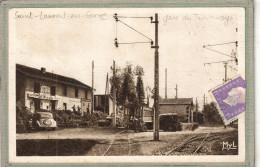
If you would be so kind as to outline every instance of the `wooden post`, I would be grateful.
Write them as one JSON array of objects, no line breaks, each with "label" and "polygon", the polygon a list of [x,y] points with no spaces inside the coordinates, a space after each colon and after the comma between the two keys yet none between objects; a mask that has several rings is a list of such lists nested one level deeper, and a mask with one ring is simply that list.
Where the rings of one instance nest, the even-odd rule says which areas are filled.
[{"label": "wooden post", "polygon": [[159,50],[158,41],[158,15],[156,12],[155,17],[155,44],[154,49],[155,47],[155,74],[154,72],[155,78],[154,86],[155,88],[154,107],[155,107],[154,122],[154,139],[155,141],[159,141],[159,55],[158,48]]},{"label": "wooden post", "polygon": [[113,61],[113,112],[114,114],[113,127],[116,127],[116,98],[115,83],[115,69],[116,71],[115,66],[115,61]]}]

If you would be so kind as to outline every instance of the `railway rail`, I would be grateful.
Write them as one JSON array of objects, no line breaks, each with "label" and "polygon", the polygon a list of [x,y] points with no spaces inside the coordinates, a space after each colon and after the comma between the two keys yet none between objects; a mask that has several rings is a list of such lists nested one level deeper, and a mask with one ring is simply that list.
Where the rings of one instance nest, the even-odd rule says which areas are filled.
[{"label": "railway rail", "polygon": [[[194,155],[198,153],[199,151],[206,143],[223,138],[223,135],[219,134],[211,134],[211,132],[209,132],[205,134],[196,134],[192,136],[180,144],[176,147],[170,150],[163,153],[161,154],[166,155],[182,154]],[[228,137],[227,135],[226,137]]]},{"label": "railway rail", "polygon": [[[117,154],[120,155],[128,156],[131,155],[131,146],[133,142],[133,141],[129,136],[129,132],[128,134],[126,130],[122,130],[124,131],[118,132],[118,133],[114,135],[113,140],[112,138],[108,147],[105,152],[104,152],[102,156],[117,155]],[[126,134],[122,139],[122,134],[123,134],[126,133]],[[128,145],[127,149],[125,149],[126,147],[124,146]]]}]

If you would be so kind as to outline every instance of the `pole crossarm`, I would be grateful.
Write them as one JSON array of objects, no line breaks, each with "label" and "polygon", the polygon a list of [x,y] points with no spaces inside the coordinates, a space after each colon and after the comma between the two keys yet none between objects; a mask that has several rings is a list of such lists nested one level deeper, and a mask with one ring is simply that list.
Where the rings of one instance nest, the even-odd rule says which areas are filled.
[{"label": "pole crossarm", "polygon": [[150,41],[148,42],[129,42],[117,43],[120,44],[135,44],[148,43],[152,43]]},{"label": "pole crossarm", "polygon": [[204,65],[207,65],[219,63],[222,63],[234,61],[236,60],[226,60],[224,61],[220,61],[212,62],[204,63]]},{"label": "pole crossarm", "polygon": [[140,19],[138,18],[143,19],[150,18],[152,17],[137,17],[123,16],[117,16],[117,18],[127,18]]},{"label": "pole crossarm", "polygon": [[203,48],[207,49],[220,54],[233,58],[237,58],[236,57],[226,54],[216,50],[209,48],[207,48],[204,44]]},{"label": "pole crossarm", "polygon": [[148,37],[134,28],[124,22],[120,20],[117,20],[120,22],[131,29],[143,36],[152,41],[152,39]]},{"label": "pole crossarm", "polygon": [[205,47],[210,46],[214,46],[223,45],[232,44],[236,44],[236,47],[238,42],[239,41],[232,41],[234,42],[229,42],[223,43],[213,44],[205,45]]},{"label": "pole crossarm", "polygon": [[[134,28],[121,20],[118,19],[121,18],[144,18],[142,19],[147,18],[151,19],[151,23],[153,18],[154,17],[132,17],[122,16],[118,16],[116,12],[113,17],[115,18],[116,23],[119,22],[123,24],[134,31],[141,35],[151,41],[147,42],[123,42],[119,43],[117,37],[116,37],[114,41],[115,41],[115,46],[118,47],[120,43],[121,44],[135,44],[150,43],[152,46],[153,44],[153,40],[146,35]],[[117,31],[117,29],[115,30]],[[115,33],[117,34],[117,32]]]}]

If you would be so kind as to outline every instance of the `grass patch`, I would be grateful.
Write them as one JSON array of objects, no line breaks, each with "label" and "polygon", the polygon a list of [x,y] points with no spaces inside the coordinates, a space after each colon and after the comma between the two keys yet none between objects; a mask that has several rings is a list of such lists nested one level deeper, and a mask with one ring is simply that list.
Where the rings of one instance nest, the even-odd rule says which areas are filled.
[{"label": "grass patch", "polygon": [[17,156],[75,156],[86,155],[89,150],[98,142],[94,140],[69,139],[34,139],[32,140],[17,140],[16,142],[17,146],[16,151]]}]

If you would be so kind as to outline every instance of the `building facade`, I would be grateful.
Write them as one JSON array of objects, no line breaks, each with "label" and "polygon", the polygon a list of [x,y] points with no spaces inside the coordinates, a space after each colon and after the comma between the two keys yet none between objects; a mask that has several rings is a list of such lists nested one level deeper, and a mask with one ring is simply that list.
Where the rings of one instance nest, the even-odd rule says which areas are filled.
[{"label": "building facade", "polygon": [[179,117],[180,121],[187,122],[193,122],[193,99],[191,98],[169,98],[165,99],[160,99],[159,102],[159,108],[160,114],[171,113],[177,113],[178,117]]},{"label": "building facade", "polygon": [[28,108],[33,113],[38,111],[42,109],[45,110],[67,110],[85,112],[88,110],[91,110],[92,98],[92,88],[89,86],[75,79],[52,73],[46,72],[46,68],[37,69],[22,65],[16,63],[16,102]]}]

